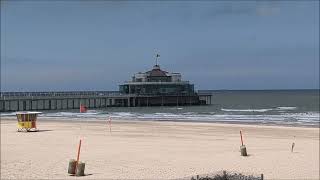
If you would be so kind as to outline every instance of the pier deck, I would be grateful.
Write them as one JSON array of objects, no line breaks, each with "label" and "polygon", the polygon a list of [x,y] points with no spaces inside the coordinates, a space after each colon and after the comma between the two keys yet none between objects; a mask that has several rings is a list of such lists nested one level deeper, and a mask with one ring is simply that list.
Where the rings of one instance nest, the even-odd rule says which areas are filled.
[{"label": "pier deck", "polygon": [[199,91],[197,96],[193,95],[181,95],[177,94],[171,95],[151,95],[146,94],[142,95],[132,94],[123,94],[118,91],[67,91],[63,92],[0,92],[0,112],[15,111],[40,110],[55,110],[78,109],[80,108],[80,103],[91,109],[111,107],[117,106],[120,107],[151,106],[172,105],[195,105],[200,103],[198,97],[199,96],[201,104],[211,104],[211,94],[206,92]]}]

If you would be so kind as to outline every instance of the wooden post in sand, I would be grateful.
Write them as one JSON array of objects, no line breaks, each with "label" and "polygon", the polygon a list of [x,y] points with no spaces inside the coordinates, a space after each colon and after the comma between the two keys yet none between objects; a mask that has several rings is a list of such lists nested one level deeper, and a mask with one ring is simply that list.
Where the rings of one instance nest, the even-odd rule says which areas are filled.
[{"label": "wooden post in sand", "polygon": [[81,145],[82,140],[80,138],[77,154],[77,160],[73,159],[72,158],[69,162],[68,173],[71,174],[78,176],[84,176],[85,163],[84,163],[80,161],[79,161]]},{"label": "wooden post in sand", "polygon": [[74,159],[70,159],[68,169],[68,173],[71,174],[75,174],[76,164],[76,160]]},{"label": "wooden post in sand", "polygon": [[[293,152],[295,144],[295,142],[293,142],[291,148],[291,152]],[[294,138],[295,140],[295,135]]]},{"label": "wooden post in sand", "polygon": [[240,152],[241,150],[241,156],[247,156],[247,152],[246,147],[243,143],[242,132],[243,131],[240,131],[241,141]]},{"label": "wooden post in sand", "polygon": [[246,146],[244,145],[242,146],[240,146],[241,154],[241,156],[247,156]]},{"label": "wooden post in sand", "polygon": [[84,163],[80,161],[80,163],[79,161],[77,165],[76,176],[84,176],[85,164],[86,163]]}]

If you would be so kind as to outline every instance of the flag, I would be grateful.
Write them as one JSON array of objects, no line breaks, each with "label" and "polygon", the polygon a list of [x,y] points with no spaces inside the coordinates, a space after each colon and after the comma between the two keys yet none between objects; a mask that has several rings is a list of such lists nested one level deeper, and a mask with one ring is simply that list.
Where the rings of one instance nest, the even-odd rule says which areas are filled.
[{"label": "flag", "polygon": [[85,105],[81,104],[80,105],[80,113],[85,113],[87,111],[87,107]]}]

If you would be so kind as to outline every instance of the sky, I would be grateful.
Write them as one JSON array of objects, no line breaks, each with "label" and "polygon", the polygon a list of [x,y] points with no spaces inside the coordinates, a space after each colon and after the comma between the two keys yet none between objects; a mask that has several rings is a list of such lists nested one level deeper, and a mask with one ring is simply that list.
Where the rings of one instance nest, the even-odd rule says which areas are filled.
[{"label": "sky", "polygon": [[165,71],[182,73],[183,80],[187,80],[194,84],[197,90],[211,89],[215,90],[224,89],[319,89],[319,1],[306,0],[304,1],[156,1],[1,1],[1,91],[50,91],[83,90],[118,90],[118,86],[125,81],[130,80],[134,73],[149,71],[155,63],[155,54],[160,54],[159,64]]}]

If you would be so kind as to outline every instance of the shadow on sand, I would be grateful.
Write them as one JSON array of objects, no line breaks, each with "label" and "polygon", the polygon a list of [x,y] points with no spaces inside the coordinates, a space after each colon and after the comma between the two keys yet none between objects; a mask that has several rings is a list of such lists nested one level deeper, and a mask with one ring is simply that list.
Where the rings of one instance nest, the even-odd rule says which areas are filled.
[{"label": "shadow on sand", "polygon": [[32,133],[43,132],[54,131],[52,130],[44,130],[30,131],[23,130],[19,131],[16,132],[22,133],[20,132],[28,133]]},{"label": "shadow on sand", "polygon": [[73,174],[68,175],[70,176],[79,177],[83,177],[93,175],[92,173],[90,174],[84,174],[84,176],[77,176]]}]

